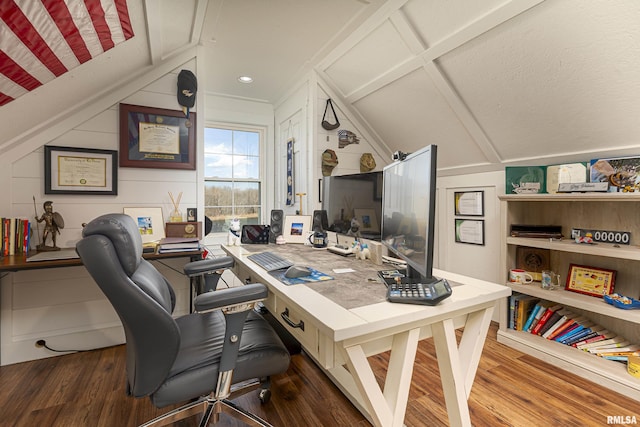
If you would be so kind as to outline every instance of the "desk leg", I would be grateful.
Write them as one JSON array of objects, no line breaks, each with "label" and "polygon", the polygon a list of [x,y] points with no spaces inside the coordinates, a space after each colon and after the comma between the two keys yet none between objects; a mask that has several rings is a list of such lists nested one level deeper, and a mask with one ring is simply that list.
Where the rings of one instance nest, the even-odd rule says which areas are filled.
[{"label": "desk leg", "polygon": [[371,417],[371,422],[376,426],[402,426],[404,420],[419,337],[419,328],[394,335],[389,364],[383,391],[378,384],[363,349],[359,344],[345,348],[347,364],[350,372]]},{"label": "desk leg", "polygon": [[459,348],[457,343],[453,319],[447,319],[432,325],[432,330],[447,410],[451,426],[471,426],[469,411],[467,402],[477,369],[491,319],[493,306],[468,314]]}]

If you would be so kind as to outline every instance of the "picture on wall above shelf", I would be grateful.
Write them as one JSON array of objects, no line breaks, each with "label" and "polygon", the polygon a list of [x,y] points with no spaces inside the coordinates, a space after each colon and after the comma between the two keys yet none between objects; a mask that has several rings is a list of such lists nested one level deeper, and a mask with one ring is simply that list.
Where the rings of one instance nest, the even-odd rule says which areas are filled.
[{"label": "picture on wall above shelf", "polygon": [[460,192],[454,192],[454,211],[457,216],[484,216],[484,191],[462,191]]},{"label": "picture on wall above shelf", "polygon": [[190,111],[189,119],[180,111],[124,104],[120,104],[120,167],[177,169],[195,170],[195,135],[196,129],[195,124],[196,114]]},{"label": "picture on wall above shelf", "polygon": [[455,219],[455,243],[462,243],[480,245],[485,245],[484,232],[484,220],[466,219]]},{"label": "picture on wall above shelf", "polygon": [[112,150],[90,149],[83,148],[51,146],[45,145],[45,194],[73,194],[96,195],[117,195],[118,182],[117,151]]}]

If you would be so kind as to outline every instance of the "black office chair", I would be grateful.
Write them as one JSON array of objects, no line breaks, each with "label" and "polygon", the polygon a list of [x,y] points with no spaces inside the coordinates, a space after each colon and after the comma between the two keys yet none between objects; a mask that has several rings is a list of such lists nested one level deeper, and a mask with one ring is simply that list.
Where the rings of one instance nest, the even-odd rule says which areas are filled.
[{"label": "black office chair", "polygon": [[[195,313],[176,318],[171,315],[175,305],[175,294],[169,283],[151,263],[142,258],[141,236],[133,219],[124,214],[107,214],[94,219],[83,230],[83,239],[77,243],[76,249],[84,265],[112,304],[122,321],[126,339],[127,393],[136,397],[148,396],[154,405],[158,407],[195,400],[143,425],[164,425],[203,412],[200,426],[207,426],[210,420],[217,423],[221,411],[235,416],[252,425],[270,425],[265,421],[244,410],[228,399],[261,386],[260,398],[265,403],[270,397],[268,376],[286,372],[291,357],[278,336],[270,326],[253,308],[255,303],[267,297],[267,289],[262,283],[202,293],[194,299]],[[190,271],[206,272],[201,266],[212,265],[214,270],[221,265],[216,259],[191,262]],[[238,384],[251,386],[237,391]]]}]

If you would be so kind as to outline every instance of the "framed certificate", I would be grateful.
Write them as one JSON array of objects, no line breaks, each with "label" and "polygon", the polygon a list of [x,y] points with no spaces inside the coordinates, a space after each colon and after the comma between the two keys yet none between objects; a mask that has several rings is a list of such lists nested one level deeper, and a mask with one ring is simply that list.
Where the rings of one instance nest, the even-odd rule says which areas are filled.
[{"label": "framed certificate", "polygon": [[460,243],[483,245],[485,244],[484,233],[484,220],[455,219],[455,242]]},{"label": "framed certificate", "polygon": [[195,124],[196,114],[191,111],[188,119],[181,111],[177,111],[124,104],[120,104],[120,167],[127,167],[177,169],[184,169],[195,170]]},{"label": "framed certificate", "polygon": [[98,195],[117,195],[117,151],[107,150],[52,146],[45,146],[45,194],[75,194]]},{"label": "framed certificate", "polygon": [[612,270],[570,264],[565,288],[566,290],[593,296],[600,297],[613,293],[616,272]]},{"label": "framed certificate", "polygon": [[454,192],[454,199],[455,203],[454,207],[455,215],[468,216],[484,216],[484,191],[465,191],[463,192]]}]

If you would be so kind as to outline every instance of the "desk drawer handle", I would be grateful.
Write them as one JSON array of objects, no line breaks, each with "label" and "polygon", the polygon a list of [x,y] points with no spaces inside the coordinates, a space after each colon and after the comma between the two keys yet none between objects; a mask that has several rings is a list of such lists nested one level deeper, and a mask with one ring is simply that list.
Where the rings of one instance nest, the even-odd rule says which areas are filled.
[{"label": "desk drawer handle", "polygon": [[294,328],[300,328],[303,332],[304,330],[304,322],[305,321],[301,320],[297,324],[292,321],[289,317],[289,312],[288,308],[285,308],[285,309],[281,314],[282,319],[290,326]]}]

